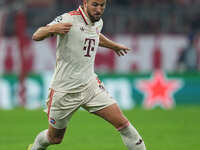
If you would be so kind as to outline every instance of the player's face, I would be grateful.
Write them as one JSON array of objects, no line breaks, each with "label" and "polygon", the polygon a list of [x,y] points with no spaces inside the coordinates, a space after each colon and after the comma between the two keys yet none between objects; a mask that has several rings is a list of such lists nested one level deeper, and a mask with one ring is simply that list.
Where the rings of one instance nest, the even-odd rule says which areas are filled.
[{"label": "player's face", "polygon": [[104,12],[104,10],[106,6],[106,0],[88,0],[87,2],[86,0],[84,4],[85,10],[87,13],[91,21],[94,22],[99,21]]}]

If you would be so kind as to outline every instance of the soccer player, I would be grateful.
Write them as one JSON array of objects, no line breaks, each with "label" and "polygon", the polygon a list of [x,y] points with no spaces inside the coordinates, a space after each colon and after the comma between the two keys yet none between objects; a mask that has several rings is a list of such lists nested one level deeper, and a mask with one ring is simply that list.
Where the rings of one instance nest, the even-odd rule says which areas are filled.
[{"label": "soccer player", "polygon": [[100,33],[103,26],[103,22],[101,18],[105,8],[107,0],[84,0],[82,5],[77,10],[66,13],[58,17],[51,23],[44,27],[40,27],[33,35],[32,40],[39,41],[51,36],[56,35],[57,39],[56,66],[51,85],[51,86],[47,103],[48,107],[48,117],[49,125],[48,129],[41,132],[37,135],[33,144],[29,145],[28,150],[44,150],[49,146],[55,144],[60,144],[63,138],[69,121],[74,112],[81,107],[85,109],[89,112],[101,117],[110,123],[119,131],[123,141],[129,150],[146,150],[145,145],[141,137],[135,128],[131,124],[125,116],[123,115],[116,102],[108,93],[105,89],[103,83],[99,80],[94,72],[94,60],[98,46],[109,48],[113,50],[117,55],[122,56],[126,54],[129,48],[114,42],[110,40]]}]

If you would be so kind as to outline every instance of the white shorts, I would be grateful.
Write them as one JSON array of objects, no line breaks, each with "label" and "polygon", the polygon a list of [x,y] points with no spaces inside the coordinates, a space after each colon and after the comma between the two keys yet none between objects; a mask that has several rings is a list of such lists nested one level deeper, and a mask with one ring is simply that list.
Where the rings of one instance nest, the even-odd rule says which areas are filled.
[{"label": "white shorts", "polygon": [[84,90],[80,92],[74,93],[67,93],[55,91],[52,89],[50,89],[50,92],[47,103],[48,103],[48,116],[49,124],[56,128],[57,129],[62,129],[66,127],[73,113],[81,107],[85,109],[89,112],[95,112],[111,105],[117,102],[108,94],[108,93],[105,89],[103,84],[98,79],[94,80],[93,80],[88,83],[88,87]]}]

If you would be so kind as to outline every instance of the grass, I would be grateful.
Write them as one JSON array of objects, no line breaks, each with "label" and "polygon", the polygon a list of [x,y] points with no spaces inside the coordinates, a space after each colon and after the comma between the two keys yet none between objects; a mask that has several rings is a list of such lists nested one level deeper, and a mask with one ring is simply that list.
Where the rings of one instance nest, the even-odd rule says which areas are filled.
[{"label": "grass", "polygon": [[[124,113],[127,117],[138,130],[143,137],[148,150],[197,150],[200,146],[200,105],[195,106],[193,105],[186,105],[182,106],[178,106],[174,109],[170,110],[155,109],[151,110],[145,110],[138,108],[128,111],[124,111]],[[119,134],[110,124],[99,118],[84,111],[78,111],[73,117],[71,121],[66,135],[62,144],[54,146],[48,148],[48,150],[126,150],[126,149],[122,142]],[[15,109],[10,111],[0,110],[0,150],[25,150],[28,144],[33,142],[36,135],[42,130],[46,129],[48,125],[46,115],[40,110],[35,110],[33,111],[21,109]]]}]

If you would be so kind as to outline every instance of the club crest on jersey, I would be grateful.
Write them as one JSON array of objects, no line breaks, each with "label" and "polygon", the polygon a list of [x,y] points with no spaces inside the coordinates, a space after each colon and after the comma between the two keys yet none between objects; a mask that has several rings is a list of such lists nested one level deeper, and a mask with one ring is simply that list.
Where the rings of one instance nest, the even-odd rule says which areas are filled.
[{"label": "club crest on jersey", "polygon": [[84,28],[84,27],[80,27],[80,29],[83,33],[85,29]]},{"label": "club crest on jersey", "polygon": [[60,22],[64,19],[63,18],[62,16],[58,16],[57,19],[56,17],[54,21],[59,23]]},{"label": "club crest on jersey", "polygon": [[51,118],[50,119],[50,124],[51,122],[54,126],[56,123],[55,119]]}]

